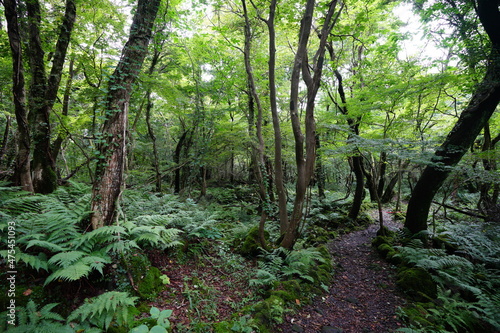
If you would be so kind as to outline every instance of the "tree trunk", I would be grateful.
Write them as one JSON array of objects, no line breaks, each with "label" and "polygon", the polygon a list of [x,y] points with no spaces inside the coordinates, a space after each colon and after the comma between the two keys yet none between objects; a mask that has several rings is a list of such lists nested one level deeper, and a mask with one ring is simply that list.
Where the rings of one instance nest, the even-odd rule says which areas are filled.
[{"label": "tree trunk", "polygon": [[46,75],[44,54],[40,32],[41,11],[39,0],[31,0],[26,2],[26,6],[28,14],[29,50],[31,73],[31,81],[29,98],[30,108],[29,122],[32,127],[32,138],[34,145],[32,171],[33,189],[38,193],[52,193],[57,186],[57,176],[55,170],[56,166],[50,143],[51,136],[50,113],[57,97],[62,71],[70,38],[76,18],[76,9],[75,0],[66,0],[65,14],[61,24],[60,30],[53,57],[51,70],[48,79]]},{"label": "tree trunk", "polygon": [[123,50],[119,63],[110,79],[105,112],[105,120],[98,148],[102,159],[97,163],[96,172],[96,180],[93,185],[91,210],[93,211],[91,222],[93,229],[112,224],[114,220],[116,204],[121,192],[126,155],[126,142],[128,104],[132,87],[139,73],[146,55],[154,21],[160,4],[160,0],[139,0],[132,24],[129,38]]},{"label": "tree trunk", "polygon": [[[63,101],[62,116],[67,117],[69,113],[69,108],[71,92],[73,78],[76,74],[74,67],[74,57],[71,57],[69,65],[69,69],[68,78],[65,89],[64,94]],[[62,128],[64,129],[60,129],[58,136],[54,142],[52,150],[53,160],[57,160],[63,142],[67,135],[62,133],[66,133],[66,128]],[[63,120],[60,119],[62,124]]]},{"label": "tree trunk", "polygon": [[11,119],[10,115],[6,114],[6,123],[3,136],[1,145],[0,146],[0,167],[3,163],[3,159],[6,153],[7,149],[7,143],[9,140],[10,133]]},{"label": "tree trunk", "polygon": [[[497,182],[493,182],[489,181],[480,181],[479,187],[480,193],[480,198],[477,206],[482,214],[487,215],[494,210],[495,210],[498,203],[498,199],[500,190],[500,186]],[[494,138],[491,137],[491,132],[489,123],[488,122],[484,128],[484,141],[481,148],[483,158],[481,159],[483,167],[486,172],[493,173],[497,170],[497,165],[494,153],[495,146],[500,140],[500,134]]]},{"label": "tree trunk", "polygon": [[409,229],[414,234],[427,229],[427,219],[431,203],[435,195],[453,168],[460,160],[473,143],[477,136],[487,123],[500,101],[500,12],[496,1],[478,0],[477,12],[482,24],[492,43],[486,75],[476,89],[467,107],[461,114],[456,124],[443,143],[437,150],[429,165],[425,169],[414,188],[408,206],[405,223],[405,227]]},{"label": "tree trunk", "polygon": [[153,103],[151,97],[151,92],[149,89],[147,93],[146,117],[146,122],[148,130],[148,133],[151,139],[153,147],[153,164],[155,172],[155,192],[162,192],[162,177],[160,169],[159,159],[158,152],[156,137],[153,128],[151,124],[151,111],[153,108]]},{"label": "tree trunk", "polygon": [[316,163],[315,178],[317,185],[318,191],[318,195],[320,199],[324,199],[325,197],[325,177],[323,167],[322,159],[320,154],[318,153],[321,148],[321,144],[320,135],[316,133],[316,148],[317,156]]},{"label": "tree trunk", "polygon": [[181,174],[180,157],[183,145],[187,135],[188,135],[188,131],[186,129],[181,136],[178,141],[174,152],[173,161],[177,166],[174,172],[174,193],[176,194],[180,193],[181,189],[182,189],[181,184]]},{"label": "tree trunk", "polygon": [[[316,156],[316,138],[314,113],[316,96],[319,89],[322,73],[327,40],[335,22],[333,16],[337,1],[332,1],[329,5],[319,36],[320,40],[318,48],[314,57],[312,67],[313,75],[311,75],[307,53],[307,49],[312,25],[315,4],[315,0],[308,0],[301,23],[298,48],[295,57],[291,78],[290,107],[290,115],[295,142],[295,152],[297,171],[296,192],[293,210],[284,236],[281,244],[284,248],[292,249],[298,237],[298,233],[303,214],[303,208],[306,196],[306,191],[313,176]],[[307,88],[307,94],[305,116],[305,136],[301,129],[299,113],[299,82],[301,73]]]},{"label": "tree trunk", "polygon": [[276,0],[271,0],[269,11],[269,17],[265,22],[268,28],[269,36],[269,59],[268,63],[269,79],[269,91],[270,105],[274,134],[274,179],[276,187],[276,191],[278,198],[278,209],[280,228],[280,233],[283,234],[287,231],[288,223],[287,196],[284,184],[284,175],[282,155],[282,139],[280,121],[278,112],[276,92],[276,77],[275,73],[276,67],[276,37],[275,26]]},{"label": "tree trunk", "polygon": [[[247,75],[247,83],[249,92],[249,107],[257,106],[257,117],[255,125],[255,133],[257,140],[257,144],[252,144],[252,160],[254,167],[254,174],[258,187],[258,191],[260,199],[261,217],[259,225],[258,237],[261,247],[266,248],[265,235],[265,223],[267,219],[269,202],[269,198],[265,181],[268,177],[267,176],[265,161],[265,146],[262,129],[263,125],[263,111],[260,99],[257,90],[250,58],[251,48],[252,33],[245,0],[242,0],[243,13],[245,21],[244,33],[245,37],[243,51],[245,67]],[[249,122],[250,134],[253,135],[253,124]],[[253,109],[248,112],[253,115]]]},{"label": "tree trunk", "polygon": [[16,158],[16,162],[14,176],[14,184],[21,187],[24,191],[34,192],[30,167],[30,154],[31,144],[29,127],[28,122],[28,111],[26,105],[25,83],[22,50],[22,44],[19,26],[17,9],[15,0],[4,0],[5,15],[7,23],[9,41],[11,49],[13,68],[13,96],[17,125],[18,134],[17,142],[18,150]]},{"label": "tree trunk", "polygon": [[354,174],[356,183],[353,201],[352,205],[348,214],[348,217],[353,220],[356,220],[361,210],[362,203],[364,198],[365,191],[364,186],[364,177],[362,163],[362,159],[361,155],[351,156],[351,162],[352,166],[351,167]]},{"label": "tree trunk", "polygon": [[[352,205],[348,215],[349,219],[356,220],[360,212],[365,193],[364,184],[364,180],[365,174],[363,166],[363,159],[359,150],[355,155],[350,158],[351,162],[350,165],[355,177],[356,185]],[[342,105],[338,105],[342,114],[347,115],[349,114],[343,83],[343,79],[339,71],[335,69],[334,73],[338,82],[338,90]],[[349,117],[347,120],[351,132],[348,137],[348,141],[355,135],[359,135],[359,126],[360,118],[355,119]],[[330,49],[331,57],[333,60],[333,49]],[[331,97],[332,101],[333,97]]]}]

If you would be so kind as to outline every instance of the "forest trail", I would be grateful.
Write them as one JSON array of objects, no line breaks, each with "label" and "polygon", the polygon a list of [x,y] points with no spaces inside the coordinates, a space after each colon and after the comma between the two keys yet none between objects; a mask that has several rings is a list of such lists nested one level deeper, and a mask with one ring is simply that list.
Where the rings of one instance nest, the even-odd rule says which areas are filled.
[{"label": "forest trail", "polygon": [[[335,267],[335,275],[333,283],[329,288],[329,292],[316,297],[311,304],[300,309],[298,313],[286,315],[285,323],[279,326],[282,332],[327,333],[357,333],[368,332],[373,333],[392,332],[401,326],[396,317],[396,309],[404,304],[404,300],[396,289],[395,282],[395,272],[386,261],[380,258],[375,250],[371,245],[371,241],[379,228],[378,221],[366,229],[346,234],[331,242],[328,246],[333,258]],[[400,227],[388,213],[384,212],[384,224],[391,229],[396,229]]]}]

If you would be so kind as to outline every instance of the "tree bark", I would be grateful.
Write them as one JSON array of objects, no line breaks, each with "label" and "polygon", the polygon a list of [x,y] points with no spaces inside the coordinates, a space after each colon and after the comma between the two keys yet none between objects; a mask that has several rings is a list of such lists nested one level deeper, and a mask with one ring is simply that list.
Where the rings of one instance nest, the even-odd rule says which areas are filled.
[{"label": "tree bark", "polygon": [[126,155],[126,140],[128,104],[132,87],[139,73],[146,55],[148,46],[151,36],[153,24],[159,8],[160,0],[139,0],[132,24],[129,38],[124,48],[119,62],[110,80],[105,112],[105,120],[98,148],[101,158],[96,167],[96,180],[93,185],[91,209],[92,213],[91,222],[93,229],[112,224],[114,220],[116,204],[121,192]]},{"label": "tree bark", "polygon": [[9,41],[11,50],[13,65],[13,95],[17,125],[18,135],[17,143],[18,149],[16,159],[16,163],[14,175],[14,184],[21,187],[24,191],[34,192],[31,175],[30,160],[31,160],[30,153],[31,146],[30,133],[28,122],[28,111],[26,103],[24,72],[22,50],[22,45],[19,26],[17,9],[15,0],[4,0],[5,15],[7,23]]},{"label": "tree bark", "polygon": [[[316,138],[314,113],[316,96],[320,86],[327,40],[335,22],[333,15],[338,1],[332,1],[329,5],[319,36],[320,40],[319,45],[313,60],[312,75],[310,71],[307,50],[312,24],[315,4],[315,0],[308,0],[301,23],[298,48],[295,57],[291,78],[290,107],[290,115],[295,142],[295,155],[297,170],[296,191],[293,210],[284,236],[281,244],[284,248],[292,249],[298,237],[298,231],[302,220],[306,191],[313,176],[316,156]],[[302,131],[298,109],[299,105],[299,82],[301,73],[307,88],[307,93],[305,115],[305,136]]]},{"label": "tree bark", "polygon": [[2,140],[2,142],[0,145],[0,168],[3,163],[3,160],[7,150],[7,144],[9,140],[11,123],[11,116],[7,114],[6,117],[6,123]]},{"label": "tree bark", "polygon": [[497,1],[477,0],[477,13],[482,24],[490,39],[492,46],[485,76],[476,89],[467,107],[461,114],[456,124],[443,143],[438,149],[416,184],[409,202],[404,226],[414,234],[427,229],[427,219],[431,203],[435,195],[453,168],[460,160],[473,143],[477,136],[487,123],[500,101],[500,14]]},{"label": "tree bark", "polygon": [[275,72],[276,70],[276,35],[275,28],[276,0],[271,0],[269,8],[269,17],[265,22],[268,28],[269,36],[269,42],[268,46],[269,52],[268,68],[269,74],[269,91],[270,105],[274,135],[274,179],[276,187],[276,191],[278,198],[278,211],[280,227],[280,233],[283,234],[286,232],[288,225],[287,196],[284,184],[284,175],[282,155],[282,139],[280,122],[277,105],[276,78]]},{"label": "tree bark", "polygon": [[[354,174],[356,183],[352,206],[351,207],[348,216],[351,220],[356,220],[360,212],[365,193],[364,182],[365,175],[363,165],[363,159],[360,152],[357,152],[354,156],[350,157],[350,161],[351,169]],[[338,70],[335,70],[334,73],[338,82],[338,91],[342,105],[339,105],[341,113],[347,116],[349,112],[347,108],[347,102],[344,89],[342,76]],[[355,119],[350,116],[347,120],[351,132],[348,137],[348,141],[355,135],[359,135],[359,126],[360,118]],[[330,50],[332,59],[333,59],[333,50]]]},{"label": "tree bark", "polygon": [[[69,108],[73,78],[76,74],[74,68],[74,56],[70,60],[68,77],[64,93],[63,101],[62,116],[67,117],[69,113]],[[63,133],[64,129],[60,129],[59,133],[56,139],[53,144],[52,153],[54,161],[57,160],[62,144],[66,138],[67,132]],[[62,121],[64,120],[60,119],[62,123]]]},{"label": "tree bark", "polygon": [[319,134],[316,134],[316,149],[317,155],[316,164],[315,177],[316,183],[318,190],[318,196],[321,200],[325,198],[325,178],[323,165],[322,161],[322,157],[318,152],[321,148],[321,139]]},{"label": "tree bark", "polygon": [[[265,161],[265,146],[262,129],[263,125],[263,111],[261,102],[257,90],[250,58],[251,52],[251,47],[252,33],[245,0],[242,0],[243,15],[245,20],[244,33],[244,47],[243,51],[245,68],[247,76],[247,83],[250,97],[249,107],[253,107],[254,104],[257,108],[257,117],[255,125],[255,134],[257,139],[257,143],[252,144],[252,160],[254,167],[254,174],[258,187],[258,191],[260,199],[261,217],[259,225],[258,237],[261,247],[266,248],[265,233],[264,229],[268,214],[269,198],[267,191],[266,183],[267,175]],[[253,134],[253,124],[249,122],[250,134]],[[252,110],[248,112],[254,113]]]},{"label": "tree bark", "polygon": [[177,166],[177,167],[174,172],[174,193],[176,194],[180,193],[181,189],[181,171],[182,167],[180,165],[180,157],[183,145],[187,135],[188,135],[189,131],[185,130],[181,136],[178,141],[174,152],[173,161]]},{"label": "tree bark", "polygon": [[34,145],[32,171],[34,192],[41,193],[52,193],[57,186],[57,176],[55,170],[55,162],[50,141],[51,137],[50,113],[57,97],[62,71],[76,16],[76,9],[75,0],[66,0],[65,13],[60,29],[53,57],[53,63],[48,79],[46,74],[43,48],[40,33],[41,10],[39,0],[30,0],[25,2],[28,14],[29,46],[29,52],[31,72],[31,81],[29,98],[30,108],[29,122],[33,130],[32,137]]}]

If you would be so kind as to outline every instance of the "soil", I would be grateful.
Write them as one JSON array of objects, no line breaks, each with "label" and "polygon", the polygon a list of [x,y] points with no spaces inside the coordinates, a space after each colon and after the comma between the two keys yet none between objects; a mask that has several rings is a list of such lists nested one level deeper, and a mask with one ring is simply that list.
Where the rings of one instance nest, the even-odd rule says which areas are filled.
[{"label": "soil", "polygon": [[[278,332],[331,333],[358,333],[362,332],[381,333],[392,332],[403,325],[397,320],[396,310],[405,303],[403,296],[398,292],[395,286],[395,272],[393,267],[382,259],[379,256],[371,245],[371,241],[379,228],[378,224],[374,224],[363,230],[353,232],[340,237],[329,244],[329,248],[336,266],[336,274],[327,294],[317,296],[310,305],[303,308],[297,313],[287,315],[284,324],[280,325]],[[391,215],[384,211],[384,224],[392,230],[400,228],[399,224],[393,221]]]}]

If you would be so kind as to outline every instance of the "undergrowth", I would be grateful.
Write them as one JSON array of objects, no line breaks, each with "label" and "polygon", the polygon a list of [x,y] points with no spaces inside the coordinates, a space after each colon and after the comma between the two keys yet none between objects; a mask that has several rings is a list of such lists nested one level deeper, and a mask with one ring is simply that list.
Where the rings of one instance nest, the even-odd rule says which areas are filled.
[{"label": "undergrowth", "polygon": [[[156,252],[160,260],[194,262],[199,266],[213,266],[212,276],[198,276],[195,270],[184,277],[183,296],[190,305],[190,324],[185,327],[177,323],[177,332],[205,332],[210,329],[219,332],[265,332],[283,320],[283,315],[298,304],[305,304],[312,294],[326,290],[332,271],[332,265],[328,251],[318,246],[338,234],[334,231],[341,223],[344,203],[336,203],[335,199],[313,202],[302,231],[303,238],[292,252],[275,246],[280,236],[277,224],[269,222],[265,227],[269,236],[269,248],[260,250],[258,258],[247,258],[240,256],[234,247],[238,240],[244,239],[257,224],[259,219],[256,198],[245,188],[235,188],[226,194],[223,190],[213,192],[213,201],[206,201],[202,205],[190,199],[167,194],[156,194],[134,190],[126,190],[118,207],[118,219],[115,224],[92,230],[90,226],[90,188],[84,184],[71,183],[49,195],[29,195],[10,187],[0,187],[0,230],[6,231],[10,222],[16,225],[15,261],[18,269],[26,274],[21,278],[17,293],[25,293],[16,308],[16,327],[9,325],[9,332],[96,332],[117,330],[138,332],[162,332],[172,328],[168,319],[172,314],[170,310],[145,310],[144,305],[162,289],[151,289],[145,293],[140,283],[146,280],[163,288],[170,283],[168,270],[164,275],[148,259],[149,251]],[[215,291],[208,280],[224,272],[235,271],[236,279],[230,278],[227,282],[244,280],[246,289],[256,291],[242,295],[241,303],[232,305],[235,314],[231,319],[215,324],[218,319],[216,300],[211,296]],[[79,295],[72,304],[65,297],[74,291]],[[7,250],[0,250],[4,266],[9,254]],[[3,249],[8,241],[5,231],[0,238]],[[92,286],[93,291],[86,295],[81,286]],[[5,330],[7,322],[1,321],[0,327]],[[330,218],[335,219],[334,223],[327,225]],[[34,282],[28,275],[38,276]],[[250,267],[254,259],[257,267]],[[150,317],[143,317],[149,311]]]},{"label": "undergrowth", "polygon": [[399,258],[402,263],[402,267],[414,267],[428,271],[437,287],[437,297],[434,299],[427,297],[427,301],[417,302],[401,310],[401,316],[408,324],[408,328],[399,330],[405,332],[488,332],[500,331],[500,297],[497,292],[500,287],[500,263],[499,259],[500,243],[500,225],[489,223],[460,223],[441,227],[434,240],[442,248],[425,248],[423,242],[415,239],[411,240],[406,239],[406,246],[395,247],[397,253],[392,255],[392,259]]}]

